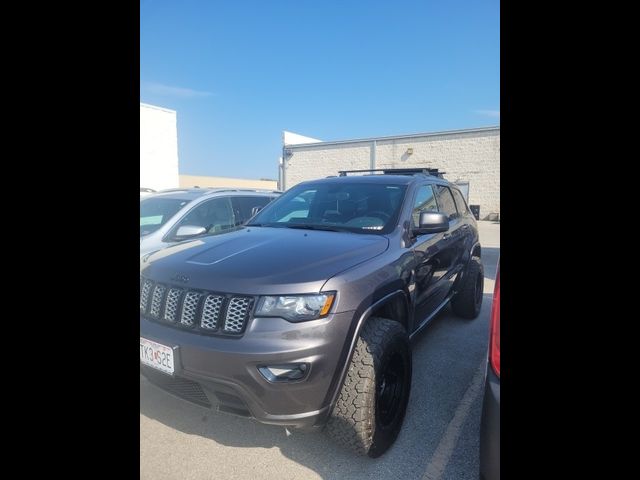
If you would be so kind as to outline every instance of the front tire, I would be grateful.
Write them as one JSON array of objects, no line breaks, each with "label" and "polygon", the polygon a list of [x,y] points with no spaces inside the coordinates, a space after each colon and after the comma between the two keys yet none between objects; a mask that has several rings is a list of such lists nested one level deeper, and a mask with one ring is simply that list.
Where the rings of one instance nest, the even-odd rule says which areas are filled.
[{"label": "front tire", "polygon": [[375,458],[383,454],[394,442],[400,430],[404,418],[409,397],[411,380],[411,352],[408,336],[403,326],[397,322],[382,318],[372,317],[367,322],[360,333],[352,359],[336,405],[328,421],[326,430],[334,440],[360,454]]},{"label": "front tire", "polygon": [[482,306],[484,283],[484,273],[483,266],[479,257],[474,256],[470,260],[458,291],[451,300],[451,305],[455,314],[463,318],[470,319],[474,319],[478,317]]}]

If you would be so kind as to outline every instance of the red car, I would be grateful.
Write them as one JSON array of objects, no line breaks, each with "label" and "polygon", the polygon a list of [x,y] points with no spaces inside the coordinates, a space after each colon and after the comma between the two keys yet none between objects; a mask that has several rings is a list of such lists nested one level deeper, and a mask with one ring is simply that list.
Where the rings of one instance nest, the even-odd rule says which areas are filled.
[{"label": "red car", "polygon": [[490,321],[490,333],[487,368],[481,425],[480,448],[480,476],[482,480],[499,480],[500,476],[500,270],[498,261],[492,309]]}]

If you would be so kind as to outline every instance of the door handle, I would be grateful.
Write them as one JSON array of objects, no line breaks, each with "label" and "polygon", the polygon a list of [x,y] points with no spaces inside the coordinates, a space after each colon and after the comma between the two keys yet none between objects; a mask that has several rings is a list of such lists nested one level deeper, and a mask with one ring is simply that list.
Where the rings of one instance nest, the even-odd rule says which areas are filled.
[{"label": "door handle", "polygon": [[451,238],[451,234],[449,233],[445,233],[443,236],[443,240],[445,240]]}]

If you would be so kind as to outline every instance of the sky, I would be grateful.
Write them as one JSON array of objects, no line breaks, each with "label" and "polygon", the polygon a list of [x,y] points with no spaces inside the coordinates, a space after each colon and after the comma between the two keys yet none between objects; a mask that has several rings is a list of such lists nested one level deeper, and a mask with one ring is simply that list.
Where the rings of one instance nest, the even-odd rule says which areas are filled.
[{"label": "sky", "polygon": [[326,141],[492,126],[500,123],[499,1],[489,0],[385,0],[261,0],[140,0],[140,102],[177,110],[179,170],[181,174],[249,178],[277,179],[277,163],[282,151],[282,130],[286,130]]}]

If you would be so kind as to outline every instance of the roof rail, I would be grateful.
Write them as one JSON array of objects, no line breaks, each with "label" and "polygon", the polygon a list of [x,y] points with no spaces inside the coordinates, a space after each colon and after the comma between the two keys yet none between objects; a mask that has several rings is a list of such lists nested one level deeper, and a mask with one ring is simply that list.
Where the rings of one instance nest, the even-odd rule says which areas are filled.
[{"label": "roof rail", "polygon": [[157,193],[163,193],[176,192],[185,191],[189,189],[191,187],[180,187],[176,188],[172,188],[164,189],[157,191]]},{"label": "roof rail", "polygon": [[282,193],[281,191],[269,189],[247,188],[219,187],[203,187],[196,186],[192,187],[185,187],[165,189],[156,193],[186,192],[192,190],[201,190],[205,195],[210,194],[226,192],[242,192],[275,193]]},{"label": "roof rail", "polygon": [[364,173],[381,172],[386,175],[420,175],[435,176],[443,179],[443,174],[447,172],[441,172],[436,168],[402,168],[400,169],[375,169],[353,170],[340,171],[338,172],[341,177],[345,176],[349,173]]},{"label": "roof rail", "polygon": [[281,191],[277,190],[266,189],[250,188],[235,188],[213,187],[206,187],[211,189],[211,193],[232,192],[241,192],[264,193],[282,193]]}]

